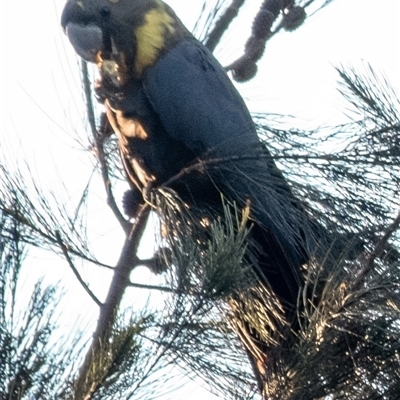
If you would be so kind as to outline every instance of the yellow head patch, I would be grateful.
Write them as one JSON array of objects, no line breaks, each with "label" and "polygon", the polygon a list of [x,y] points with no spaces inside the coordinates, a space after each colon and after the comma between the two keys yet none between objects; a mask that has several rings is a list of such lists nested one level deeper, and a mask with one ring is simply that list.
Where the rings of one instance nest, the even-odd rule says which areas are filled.
[{"label": "yellow head patch", "polygon": [[161,51],[165,46],[167,37],[173,34],[175,30],[173,17],[169,15],[161,3],[159,7],[151,9],[145,16],[145,21],[134,33],[137,45],[135,63],[135,70],[140,76],[144,71],[148,67],[155,63]]}]

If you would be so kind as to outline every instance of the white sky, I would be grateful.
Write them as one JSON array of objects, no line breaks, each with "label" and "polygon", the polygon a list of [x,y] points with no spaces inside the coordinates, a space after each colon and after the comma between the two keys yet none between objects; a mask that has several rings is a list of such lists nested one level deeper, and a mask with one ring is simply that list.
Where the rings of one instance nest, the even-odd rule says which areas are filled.
[{"label": "white sky", "polygon": [[[55,191],[60,189],[60,178],[67,189],[60,194],[62,200],[76,203],[91,173],[91,161],[74,141],[75,131],[86,137],[81,122],[84,111],[76,57],[59,26],[59,18],[64,0],[0,0],[1,62],[0,152],[7,154],[8,161],[17,165],[27,159],[34,174],[43,185]],[[260,74],[256,80],[238,86],[252,110],[292,114],[317,122],[337,122],[341,118],[339,109],[342,104],[337,91],[337,76],[332,65],[359,65],[361,60],[369,61],[375,68],[384,72],[400,94],[400,22],[400,0],[335,0],[332,4],[306,22],[304,26],[292,33],[281,33],[269,42],[263,59],[259,64]],[[115,264],[123,239],[122,233],[106,207],[100,182],[96,181],[92,188],[94,194],[89,211],[90,229],[93,235],[93,245],[102,261],[111,265]],[[216,54],[223,64],[227,64],[240,54],[250,25],[241,19],[235,23],[232,36],[226,39]],[[74,282],[72,274],[61,262],[54,266],[54,257],[41,254],[28,262],[31,270],[51,276],[53,281]],[[62,321],[66,330],[75,325],[76,307],[95,319],[96,309],[78,286],[74,286],[63,314],[71,316]],[[170,0],[178,15],[191,26],[196,18],[201,0]],[[83,267],[83,275],[101,298],[109,275],[97,271],[94,277],[89,267]],[[261,0],[248,0],[246,17],[259,7]],[[109,241],[119,243],[110,250]],[[202,399],[211,399],[211,395],[203,394]]]}]

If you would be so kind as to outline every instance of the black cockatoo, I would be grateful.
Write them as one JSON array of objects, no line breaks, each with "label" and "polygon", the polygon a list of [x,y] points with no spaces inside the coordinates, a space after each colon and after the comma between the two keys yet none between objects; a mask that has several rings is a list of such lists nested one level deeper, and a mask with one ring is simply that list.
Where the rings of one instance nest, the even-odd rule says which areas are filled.
[{"label": "black cockatoo", "polygon": [[[170,7],[160,0],[68,0],[62,15],[62,26],[76,51],[84,60],[98,64],[101,80],[98,91],[105,103],[109,120],[119,139],[122,159],[131,185],[143,193],[150,188],[169,184],[189,204],[214,206],[220,200],[220,194],[239,205],[250,204],[253,226],[251,233],[258,256],[257,270],[286,306],[294,308],[302,282],[300,267],[309,259],[311,223],[296,200],[283,176],[277,168],[270,154],[260,142],[250,114],[243,100],[222,67],[209,51],[188,31]],[[199,160],[203,160],[204,169],[194,171],[180,181],[172,178]]]}]

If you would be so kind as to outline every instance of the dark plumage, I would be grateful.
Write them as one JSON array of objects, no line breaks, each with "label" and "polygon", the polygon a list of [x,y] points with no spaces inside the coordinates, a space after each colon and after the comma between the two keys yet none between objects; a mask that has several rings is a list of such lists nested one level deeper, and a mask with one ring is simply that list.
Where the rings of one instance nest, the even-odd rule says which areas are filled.
[{"label": "dark plumage", "polygon": [[[250,199],[253,222],[252,237],[256,243],[258,255],[258,270],[287,306],[295,304],[302,281],[299,268],[309,257],[309,222],[269,153],[261,145],[253,122],[246,105],[221,66],[209,51],[188,32],[172,10],[159,0],[121,0],[111,2],[107,0],[68,0],[62,18],[62,24],[77,52],[88,61],[97,63],[101,77],[98,93],[104,99],[110,122],[119,138],[122,159],[131,185],[141,191],[153,187],[168,184],[186,201],[194,207],[220,207],[220,192],[242,206]],[[181,170],[203,160],[203,168],[196,168],[179,179],[173,179]]]}]

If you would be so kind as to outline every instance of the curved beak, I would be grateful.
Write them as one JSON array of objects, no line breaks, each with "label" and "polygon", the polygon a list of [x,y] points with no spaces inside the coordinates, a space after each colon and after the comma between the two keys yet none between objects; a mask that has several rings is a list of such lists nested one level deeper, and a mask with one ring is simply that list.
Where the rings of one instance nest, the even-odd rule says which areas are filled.
[{"label": "curved beak", "polygon": [[98,26],[94,25],[81,25],[73,23],[69,23],[66,25],[65,32],[69,39],[77,54],[85,60],[89,62],[95,62],[96,56],[97,53],[102,50],[104,46],[103,41],[103,35],[102,31]]}]

